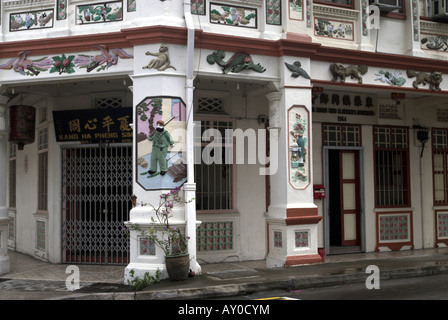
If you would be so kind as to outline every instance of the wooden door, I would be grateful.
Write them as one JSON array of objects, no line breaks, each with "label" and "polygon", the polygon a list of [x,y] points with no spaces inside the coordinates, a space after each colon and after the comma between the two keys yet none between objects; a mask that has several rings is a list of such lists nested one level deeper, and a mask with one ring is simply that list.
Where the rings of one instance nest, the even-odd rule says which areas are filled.
[{"label": "wooden door", "polygon": [[360,224],[360,201],[359,192],[360,188],[359,181],[359,155],[358,151],[349,151],[341,150],[339,154],[340,158],[340,184],[341,206],[341,224],[342,228],[341,237],[341,244],[344,246],[354,246],[360,244],[360,232],[359,228]]}]

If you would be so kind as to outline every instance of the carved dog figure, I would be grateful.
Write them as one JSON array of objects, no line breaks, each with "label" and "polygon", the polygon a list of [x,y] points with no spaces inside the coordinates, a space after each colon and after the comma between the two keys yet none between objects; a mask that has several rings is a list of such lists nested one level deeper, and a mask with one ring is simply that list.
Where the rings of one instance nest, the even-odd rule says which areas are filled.
[{"label": "carved dog figure", "polygon": [[148,69],[153,68],[162,71],[166,70],[168,68],[172,68],[176,71],[176,68],[170,65],[170,61],[168,49],[168,46],[162,44],[159,49],[159,52],[157,53],[146,52],[145,54],[154,56],[158,57],[150,61],[148,65],[141,67],[144,69]]},{"label": "carved dog figure", "polygon": [[360,74],[362,75],[366,73],[368,69],[368,67],[364,65],[357,66],[351,65],[347,67],[343,67],[340,63],[334,63],[330,65],[330,71],[333,77],[332,79],[333,83],[335,80],[336,82],[339,77],[341,79],[341,83],[345,83],[345,79],[349,76],[353,79],[354,78],[358,80],[358,83],[362,84],[362,78]]},{"label": "carved dog figure", "polygon": [[429,88],[432,90],[436,90],[441,91],[440,84],[443,81],[442,74],[443,73],[434,71],[429,74],[424,72],[420,72],[418,73],[413,70],[414,69],[410,69],[406,71],[408,78],[411,78],[416,77],[416,79],[413,83],[413,87],[417,89],[418,89],[418,85],[422,84],[425,85],[429,82]]}]

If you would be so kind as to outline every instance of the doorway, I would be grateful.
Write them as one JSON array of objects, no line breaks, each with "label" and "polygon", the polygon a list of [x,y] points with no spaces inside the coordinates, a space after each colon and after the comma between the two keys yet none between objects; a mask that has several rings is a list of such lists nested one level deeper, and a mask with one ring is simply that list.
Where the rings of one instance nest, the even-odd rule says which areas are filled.
[{"label": "doorway", "polygon": [[132,207],[132,145],[109,145],[105,146],[93,145],[62,147],[62,262],[67,263],[90,264],[127,264],[129,260],[129,239],[123,231],[124,222],[129,220],[129,213]]},{"label": "doorway", "polygon": [[360,158],[362,151],[358,149],[350,149],[352,148],[340,149],[326,148],[324,151],[325,185],[328,195],[324,203],[324,215],[326,219],[324,224],[326,229],[325,238],[326,250],[328,254],[340,254],[362,252],[362,233],[361,229],[362,221],[362,186],[360,176]]}]

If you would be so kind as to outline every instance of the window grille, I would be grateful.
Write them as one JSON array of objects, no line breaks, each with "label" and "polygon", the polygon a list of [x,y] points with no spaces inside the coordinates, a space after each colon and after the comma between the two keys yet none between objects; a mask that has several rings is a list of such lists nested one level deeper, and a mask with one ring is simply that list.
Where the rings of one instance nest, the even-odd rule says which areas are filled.
[{"label": "window grille", "polygon": [[[195,198],[197,210],[212,211],[232,210],[234,205],[233,193],[235,181],[233,175],[235,169],[233,161],[229,161],[229,156],[233,157],[233,137],[226,139],[225,129],[233,129],[234,125],[232,120],[203,120],[201,123],[201,136],[203,140],[200,144],[196,141],[197,147],[200,147],[201,155],[206,147],[213,142],[215,145],[211,151],[210,147],[203,153],[215,159],[213,162],[208,164],[205,162],[203,157],[201,157],[201,163],[195,165],[195,180],[197,189]],[[222,139],[214,135],[212,140],[208,129],[215,129],[217,134],[219,132]],[[213,154],[218,151],[220,155]]]},{"label": "window grille", "polygon": [[46,247],[46,232],[45,227],[46,229],[45,223],[44,221],[38,220],[36,222],[36,248],[40,250],[45,251]]},{"label": "window grille", "polygon": [[440,129],[432,128],[432,146],[433,168],[433,179],[434,205],[444,205],[448,204],[448,189],[447,185],[448,171],[447,167],[448,149],[448,140],[447,142],[448,130],[446,129]]},{"label": "window grille", "polygon": [[361,136],[360,132],[361,130],[359,126],[346,125],[328,124],[323,124],[323,146],[361,146]]},{"label": "window grille", "polygon": [[38,210],[46,211],[48,208],[48,127],[44,127],[38,130]]},{"label": "window grille", "polygon": [[122,98],[121,96],[119,97],[109,97],[99,98],[95,98],[95,106],[100,109],[113,108],[118,108],[122,106]]},{"label": "window grille", "polygon": [[202,97],[198,99],[198,112],[213,113],[224,113],[223,103],[222,99],[218,98],[217,98]]},{"label": "window grille", "polygon": [[377,207],[404,206],[410,205],[409,184],[409,162],[408,129],[404,128],[380,127],[374,127],[375,162],[376,202]]}]

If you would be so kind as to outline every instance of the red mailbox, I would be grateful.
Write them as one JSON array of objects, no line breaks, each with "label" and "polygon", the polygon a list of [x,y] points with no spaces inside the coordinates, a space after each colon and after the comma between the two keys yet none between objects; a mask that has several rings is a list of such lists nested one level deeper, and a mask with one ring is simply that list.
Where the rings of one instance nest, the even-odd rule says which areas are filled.
[{"label": "red mailbox", "polygon": [[314,199],[325,199],[325,190],[324,185],[320,184],[318,185],[314,185],[313,190],[314,188]]}]

